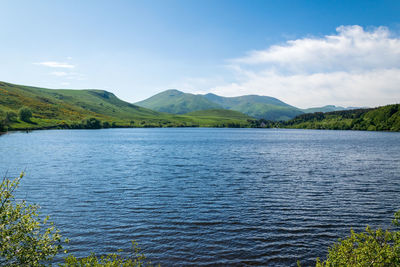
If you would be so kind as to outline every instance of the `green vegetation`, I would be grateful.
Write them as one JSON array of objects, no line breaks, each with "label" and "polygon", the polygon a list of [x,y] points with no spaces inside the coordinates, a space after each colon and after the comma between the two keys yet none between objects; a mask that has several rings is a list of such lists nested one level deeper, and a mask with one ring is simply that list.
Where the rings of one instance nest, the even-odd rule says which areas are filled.
[{"label": "green vegetation", "polygon": [[201,95],[197,95],[186,93],[181,92],[177,90],[171,89],[160,93],[153,96],[145,100],[135,103],[136,105],[158,111],[163,112],[174,114],[183,114],[188,113],[193,111],[213,109],[221,109],[222,107],[217,104],[210,101],[205,98]]},{"label": "green vegetation", "polygon": [[251,95],[236,97],[223,97],[213,94],[197,95],[181,92],[177,90],[167,90],[140,102],[134,103],[140,106],[163,112],[174,114],[179,114],[190,113],[195,111],[215,109],[220,109],[235,110],[255,118],[273,120],[287,120],[303,113],[300,109],[289,105],[275,98],[264,96]]},{"label": "green vegetation", "polygon": [[324,113],[303,114],[289,121],[281,123],[281,127],[291,128],[314,129],[348,130],[361,130],[384,131],[400,131],[400,104],[394,104],[372,109],[362,109],[339,111]]},{"label": "green vegetation", "polygon": [[[22,107],[18,112],[18,116],[21,121],[28,122],[28,123],[31,122],[32,115],[32,111],[28,108],[26,107]],[[9,111],[8,115],[10,113]]]},{"label": "green vegetation", "polygon": [[43,262],[50,261],[58,252],[61,248],[61,237],[58,230],[54,228],[53,224],[48,222],[48,218],[41,220],[38,214],[38,206],[28,205],[24,202],[16,202],[13,195],[14,190],[18,187],[22,174],[16,179],[12,180],[4,178],[0,186],[0,265],[13,266],[40,266]]},{"label": "green vegetation", "polygon": [[[374,231],[368,226],[365,231],[366,232],[356,233],[352,230],[350,237],[340,240],[329,249],[328,255],[326,260],[322,262],[318,259],[317,260],[316,267],[331,266],[400,266],[400,231],[394,231],[378,229]],[[399,211],[395,213],[395,218],[393,221],[393,226],[400,226],[400,213]]]},{"label": "green vegetation", "polygon": [[324,112],[329,112],[345,110],[360,109],[358,108],[350,107],[346,108],[338,106],[332,105],[325,105],[327,106],[303,109],[301,110],[305,113],[309,113]]},{"label": "green vegetation", "polygon": [[[241,127],[249,127],[246,119],[231,118],[229,117],[223,119],[219,116],[203,118],[200,116],[194,116],[186,115],[182,116],[158,112],[137,106],[118,99],[115,95],[109,92],[100,90],[63,90],[49,89],[16,85],[8,83],[0,82],[0,131],[13,130],[64,128],[76,129],[80,128],[93,129],[115,127],[219,127],[223,125],[228,128],[227,120]],[[18,118],[14,115],[19,111],[24,111],[24,115]],[[26,107],[31,113],[27,112]]]},{"label": "green vegetation", "polygon": [[[23,175],[22,173],[18,178],[12,180],[7,178],[3,178],[0,189],[0,266],[51,266],[51,260],[59,253],[67,253],[67,251],[62,251],[62,244],[68,242],[68,240],[62,240],[59,232],[47,216],[43,221],[40,217],[38,211],[38,206],[32,205],[27,205],[25,201],[19,202],[14,198],[14,192],[18,187]],[[135,242],[132,242],[133,252],[130,257],[125,257],[120,254],[122,250],[117,253],[113,253],[98,257],[94,253],[84,258],[77,258],[70,254],[65,258],[65,262],[59,265],[63,267],[94,266],[124,267],[137,266],[151,266],[146,260],[145,256],[141,253]]]},{"label": "green vegetation", "polygon": [[[239,97],[221,97],[213,94],[201,95],[186,94],[175,90],[170,90],[162,93],[152,100],[154,104],[161,104],[166,97],[169,103],[175,103],[176,99],[180,99],[174,107],[181,112],[198,108],[202,109],[184,114],[169,114],[151,110],[128,103],[119,99],[112,93],[100,90],[60,90],[23,86],[0,82],[0,132],[16,130],[51,129],[57,128],[68,129],[93,129],[123,127],[249,127],[323,129],[358,130],[371,130],[400,131],[399,104],[371,109],[361,109],[337,111],[324,113],[302,114],[301,110],[286,104],[276,98],[252,95]],[[262,118],[257,120],[253,118]]]},{"label": "green vegetation", "polygon": [[299,109],[287,104],[275,98],[266,96],[250,95],[241,96],[237,97],[223,97],[211,93],[204,95],[205,98],[222,106],[223,108],[238,111],[258,119],[263,119],[275,121],[282,121],[287,120],[293,118],[298,115],[304,113]]}]

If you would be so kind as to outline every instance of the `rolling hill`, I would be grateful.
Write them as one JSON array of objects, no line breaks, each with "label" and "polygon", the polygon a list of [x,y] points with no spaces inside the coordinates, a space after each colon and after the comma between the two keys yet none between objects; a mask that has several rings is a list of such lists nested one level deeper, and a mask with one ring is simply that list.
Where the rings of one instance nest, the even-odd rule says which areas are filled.
[{"label": "rolling hill", "polygon": [[344,107],[332,105],[325,105],[327,106],[318,107],[303,109],[301,110],[305,113],[325,112],[330,112],[337,111],[346,110],[361,109],[358,107]]},{"label": "rolling hill", "polygon": [[219,109],[225,109],[238,111],[255,118],[279,121],[280,120],[287,120],[304,113],[304,112],[297,108],[287,104],[275,98],[266,96],[250,95],[235,97],[224,97],[209,93],[205,95],[197,95],[185,93],[177,90],[167,90],[142,101],[135,103],[136,105],[162,112],[165,112],[173,114],[182,114],[200,110]]},{"label": "rolling hill", "polygon": [[304,114],[281,124],[280,127],[294,128],[313,129],[351,130],[394,131],[400,131],[400,104],[394,104],[381,107],[339,111],[324,113],[319,112],[310,114]]},{"label": "rolling hill", "polygon": [[[248,124],[245,115],[240,119],[236,114],[231,118],[229,114],[225,113],[225,118],[221,113],[216,116],[210,116],[204,118],[195,114],[182,116],[159,112],[138,106],[121,100],[112,93],[102,90],[80,90],[50,89],[19,85],[4,82],[0,82],[0,121],[4,125],[6,122],[8,129],[31,129],[54,128],[82,128],[82,121],[90,118],[94,118],[121,127],[162,127],[185,126],[215,126],[219,127],[228,121],[236,126],[239,125],[244,127]],[[30,122],[22,121],[17,119],[10,121],[6,121],[6,117],[7,113],[17,113],[21,107],[27,107],[32,110],[33,116]]]},{"label": "rolling hill", "polygon": [[183,114],[199,110],[217,109],[221,109],[221,106],[213,102],[208,100],[201,95],[196,95],[182,92],[174,89],[170,89],[162,92],[151,97],[145,100],[135,103],[136,105],[157,111],[162,112],[174,114]]}]

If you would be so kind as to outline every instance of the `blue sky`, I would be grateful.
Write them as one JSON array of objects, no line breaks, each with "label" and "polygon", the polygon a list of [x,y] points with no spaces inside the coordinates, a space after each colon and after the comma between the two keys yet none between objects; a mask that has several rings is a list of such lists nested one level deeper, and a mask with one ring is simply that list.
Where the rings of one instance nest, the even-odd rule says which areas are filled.
[{"label": "blue sky", "polygon": [[237,1],[207,0],[157,1],[60,1],[42,0],[34,1],[4,0],[0,3],[0,80],[14,83],[52,88],[103,89],[110,91],[126,101],[135,102],[167,89],[174,88],[187,92],[200,93],[212,92],[227,96],[250,94],[269,95],[300,107],[306,107],[330,104],[349,106],[373,106],[400,102],[400,5],[400,1]]}]

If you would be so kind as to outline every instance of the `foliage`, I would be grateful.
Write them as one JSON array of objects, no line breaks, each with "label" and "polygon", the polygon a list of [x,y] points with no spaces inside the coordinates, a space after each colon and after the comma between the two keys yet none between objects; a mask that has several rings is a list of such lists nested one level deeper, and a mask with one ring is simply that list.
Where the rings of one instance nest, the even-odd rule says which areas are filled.
[{"label": "foliage", "polygon": [[13,111],[7,111],[5,115],[5,121],[9,123],[10,122],[15,122],[17,121],[17,117],[18,117],[17,113]]},{"label": "foliage", "polygon": [[370,109],[362,109],[338,111],[324,113],[320,112],[309,114],[305,114],[298,116],[291,120],[281,123],[281,127],[292,128],[315,129],[347,130],[361,130],[384,131],[400,131],[400,104],[396,104]]},{"label": "foliage", "polygon": [[[222,118],[219,116],[212,116],[205,118],[201,116],[192,115],[175,115],[158,112],[137,106],[121,100],[111,93],[103,90],[61,90],[32,87],[0,82],[0,111],[3,110],[17,112],[21,107],[25,106],[29,108],[35,116],[31,118],[30,122],[21,121],[8,123],[6,127],[10,130],[45,129],[58,128],[82,129],[86,128],[86,123],[81,122],[87,118],[94,118],[101,121],[112,122],[111,127],[195,127],[199,126],[210,127],[215,127],[232,122],[233,118]],[[248,126],[246,119],[235,119],[234,123],[242,126]],[[0,121],[5,116],[0,115]],[[107,124],[101,126],[107,128]],[[139,123],[142,121],[146,122],[143,124]]]},{"label": "foliage", "polygon": [[0,119],[0,133],[7,131],[6,124],[4,120]]},{"label": "foliage", "polygon": [[111,126],[111,125],[108,121],[104,121],[102,124],[102,128],[110,128]]},{"label": "foliage", "polygon": [[83,124],[83,128],[88,129],[98,129],[102,128],[102,124],[101,121],[95,118],[90,118],[85,120],[81,123]]},{"label": "foliage", "polygon": [[[145,261],[146,257],[142,254],[137,246],[137,242],[132,242],[133,253],[131,257],[125,257],[120,254],[113,253],[103,256],[97,257],[93,252],[90,256],[83,258],[77,258],[73,255],[69,255],[65,260],[65,263],[58,265],[61,267],[83,267],[87,266],[96,267],[104,266],[113,267],[129,267],[134,266],[138,267],[143,266],[151,266],[151,264]],[[122,250],[118,251],[122,253]]]},{"label": "foliage", "polygon": [[201,95],[191,94],[172,89],[173,90],[167,90],[153,96],[145,100],[135,103],[142,107],[149,108],[156,111],[169,113],[174,114],[183,114],[191,112],[200,110],[215,109],[221,109],[221,106],[213,102],[208,100]]},{"label": "foliage", "polygon": [[[400,231],[393,231],[380,229],[374,230],[367,226],[365,232],[355,233],[352,229],[350,237],[341,240],[329,249],[328,255],[326,260],[322,262],[318,259],[317,260],[316,267],[331,266],[400,266]],[[400,220],[400,210],[395,215],[393,222],[394,226],[399,226]]]},{"label": "foliage", "polygon": [[[61,235],[47,217],[43,220],[39,219],[38,206],[28,205],[23,201],[19,202],[14,198],[13,193],[18,187],[23,176],[23,172],[18,178],[11,180],[5,177],[0,186],[0,266],[52,266],[51,261],[55,255],[61,251],[62,245]],[[63,267],[104,266],[112,267],[151,266],[151,263],[146,261],[145,255],[141,253],[136,243],[132,241],[132,252],[130,257],[121,256],[122,249],[117,252],[98,257],[93,252],[90,256],[83,258],[77,258],[71,254],[64,259],[64,263],[58,265]],[[68,240],[63,241],[68,242]]]},{"label": "foliage", "polygon": [[217,109],[222,110],[224,109],[243,113],[250,117],[267,119],[272,120],[286,120],[303,113],[300,109],[289,105],[275,98],[266,96],[250,95],[235,97],[224,97],[211,94],[201,95],[197,95],[186,93],[176,90],[167,90],[144,100],[136,103],[137,105],[159,111],[174,114],[182,114],[191,113],[197,111],[213,110]]},{"label": "foliage", "polygon": [[31,120],[32,115],[32,111],[28,108],[26,107],[22,107],[19,111],[18,113],[20,120],[27,122],[30,122]]},{"label": "foliage", "polygon": [[17,188],[23,175],[22,173],[18,178],[11,180],[7,178],[3,178],[0,188],[0,265],[15,266],[42,266],[47,261],[51,260],[58,252],[62,248],[61,243],[61,236],[52,223],[48,221],[48,217],[43,220],[40,219],[38,212],[38,207],[33,205],[28,205],[23,201],[16,201],[13,195],[14,190]]}]

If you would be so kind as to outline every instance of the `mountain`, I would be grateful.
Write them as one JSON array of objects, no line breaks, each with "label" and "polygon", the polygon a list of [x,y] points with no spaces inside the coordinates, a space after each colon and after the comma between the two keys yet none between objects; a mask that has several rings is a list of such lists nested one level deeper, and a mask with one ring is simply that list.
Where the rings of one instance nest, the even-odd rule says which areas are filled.
[{"label": "mountain", "polygon": [[209,110],[203,110],[191,112],[186,114],[187,115],[196,117],[211,118],[217,118],[215,117],[224,118],[234,119],[245,120],[253,120],[255,119],[251,117],[240,112],[231,110],[223,109],[213,109]]},{"label": "mountain", "polygon": [[360,109],[360,107],[344,107],[332,105],[327,105],[322,107],[318,107],[303,109],[301,110],[305,113],[325,112],[329,112],[336,111],[347,110]]},{"label": "mountain", "polygon": [[218,104],[227,109],[239,111],[250,116],[260,119],[262,118],[264,119],[277,121],[282,120],[287,120],[296,116],[303,113],[300,109],[287,104],[283,102],[278,99],[272,97],[255,95],[248,95],[236,97],[224,97],[209,93],[209,94],[204,95],[205,98]]},{"label": "mountain", "polygon": [[[50,89],[19,85],[4,82],[0,82],[0,128],[4,128],[4,123],[10,129],[32,129],[55,128],[85,128],[82,121],[92,118],[122,127],[165,127],[188,126],[213,126],[220,127],[233,125],[243,127],[248,126],[247,117],[243,113],[241,119],[235,114],[225,114],[225,118],[223,115],[203,117],[195,114],[182,116],[169,114],[155,111],[126,102],[116,97],[113,93],[102,90],[82,90]],[[25,106],[32,110],[33,116],[30,122],[22,121],[14,117],[13,119],[7,119],[7,114],[17,113],[19,109]]]},{"label": "mountain", "polygon": [[250,95],[235,97],[224,97],[209,93],[205,95],[197,95],[186,93],[176,90],[167,90],[142,101],[135,103],[136,105],[162,112],[165,112],[173,114],[182,114],[200,110],[219,109],[225,109],[238,111],[255,118],[280,121],[278,120],[287,120],[304,113],[299,109],[289,105],[275,98],[266,96]]},{"label": "mountain", "polygon": [[371,108],[348,110],[338,111],[323,113],[304,114],[297,117],[282,124],[281,127],[294,128],[314,129],[351,130],[366,130],[389,131],[400,131],[400,104],[396,104],[375,108]]},{"label": "mountain", "polygon": [[208,100],[201,95],[196,95],[182,92],[174,89],[170,89],[162,92],[151,97],[145,100],[135,103],[136,105],[154,110],[156,111],[169,113],[174,114],[183,114],[194,111],[200,110],[217,109],[221,109],[221,106],[213,102]]}]

